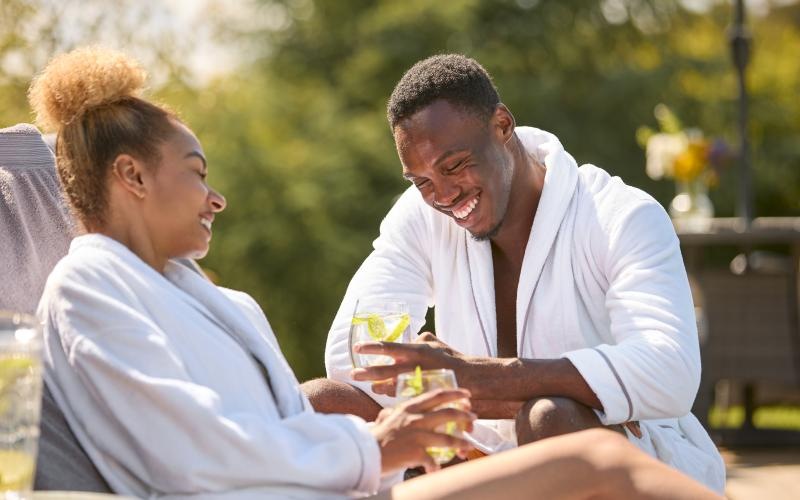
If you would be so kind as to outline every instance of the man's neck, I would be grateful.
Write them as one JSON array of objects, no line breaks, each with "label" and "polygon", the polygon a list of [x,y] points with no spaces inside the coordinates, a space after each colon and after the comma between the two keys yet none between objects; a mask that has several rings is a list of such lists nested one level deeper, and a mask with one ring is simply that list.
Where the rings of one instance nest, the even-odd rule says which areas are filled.
[{"label": "man's neck", "polygon": [[491,239],[493,251],[502,255],[506,258],[521,265],[532,226],[537,210],[544,184],[545,168],[531,156],[527,152],[519,139],[515,137],[516,144],[514,152],[514,170],[508,207],[501,227],[497,235]]}]

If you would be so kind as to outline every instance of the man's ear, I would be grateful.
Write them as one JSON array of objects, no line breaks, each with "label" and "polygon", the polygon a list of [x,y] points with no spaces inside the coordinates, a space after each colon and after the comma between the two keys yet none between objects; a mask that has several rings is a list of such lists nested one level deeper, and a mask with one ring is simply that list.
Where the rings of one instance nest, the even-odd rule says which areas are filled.
[{"label": "man's ear", "polygon": [[121,187],[139,199],[144,199],[146,192],[143,177],[144,164],[135,158],[127,154],[120,154],[115,159],[112,165],[111,175],[115,182],[118,182]]},{"label": "man's ear", "polygon": [[505,144],[513,137],[515,126],[515,120],[509,109],[503,104],[499,102],[492,117],[492,123],[503,144]]}]

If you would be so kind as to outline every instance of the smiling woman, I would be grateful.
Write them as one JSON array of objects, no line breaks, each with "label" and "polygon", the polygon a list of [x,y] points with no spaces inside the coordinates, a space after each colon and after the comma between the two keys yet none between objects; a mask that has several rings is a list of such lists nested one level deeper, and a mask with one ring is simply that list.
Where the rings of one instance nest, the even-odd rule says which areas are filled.
[{"label": "smiling woman", "polygon": [[85,48],[55,58],[31,86],[30,100],[43,127],[57,130],[56,154],[59,174],[71,205],[87,231],[106,235],[122,243],[160,272],[171,257],[203,257],[208,249],[214,215],[225,207],[225,199],[206,184],[206,161],[197,138],[170,110],[139,98],[147,73],[135,62],[118,53],[99,48]]}]

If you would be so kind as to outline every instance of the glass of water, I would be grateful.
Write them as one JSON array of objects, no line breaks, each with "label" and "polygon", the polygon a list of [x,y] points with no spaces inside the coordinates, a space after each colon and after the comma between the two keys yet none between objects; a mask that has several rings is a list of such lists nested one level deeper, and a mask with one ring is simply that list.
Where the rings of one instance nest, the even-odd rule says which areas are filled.
[{"label": "glass of water", "polygon": [[394,360],[390,356],[372,355],[365,355],[354,352],[353,347],[360,342],[374,341],[395,342],[402,343],[410,341],[410,318],[408,305],[403,301],[369,297],[358,299],[352,320],[349,337],[349,346],[352,364],[356,368],[372,366],[393,364]]},{"label": "glass of water", "polygon": [[42,380],[41,353],[41,333],[35,318],[22,314],[4,311],[0,311],[0,498],[7,500],[30,499],[33,484],[39,427]]},{"label": "glass of water", "polygon": [[[454,371],[447,369],[423,370],[418,366],[416,371],[403,373],[398,376],[396,390],[396,395],[399,401],[407,400],[424,393],[438,389],[454,389],[458,388]],[[456,456],[456,450],[448,447],[429,447],[425,449],[438,465],[449,463]],[[461,431],[455,422],[448,422],[435,431],[453,435],[460,435]],[[443,406],[446,407],[454,407],[463,409],[466,405],[455,402]]]}]

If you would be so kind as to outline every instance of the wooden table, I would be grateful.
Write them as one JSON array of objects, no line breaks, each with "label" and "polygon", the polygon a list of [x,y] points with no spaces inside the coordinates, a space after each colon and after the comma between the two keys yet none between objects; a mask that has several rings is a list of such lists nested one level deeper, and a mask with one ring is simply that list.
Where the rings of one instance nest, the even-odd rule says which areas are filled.
[{"label": "wooden table", "polygon": [[[800,217],[755,218],[749,227],[739,218],[713,218],[707,231],[691,232],[679,224],[675,224],[687,269],[692,279],[694,299],[705,319],[707,338],[702,343],[703,378],[694,411],[703,421],[711,404],[714,385],[720,379],[736,380],[744,384],[744,399],[746,416],[744,440],[754,445],[766,436],[762,432],[758,437],[753,433],[754,391],[759,383],[800,389]],[[742,253],[731,264],[732,269],[709,266],[703,261],[713,247],[728,247]],[[768,247],[773,251],[778,248],[786,252],[767,259],[773,265],[759,266],[752,252]],[[775,439],[782,440],[787,437],[782,435]]]}]

